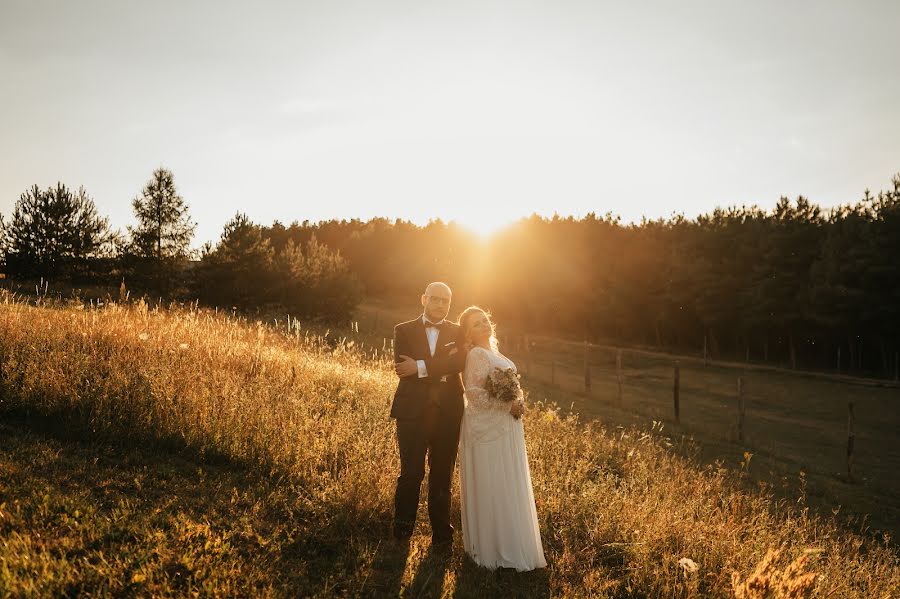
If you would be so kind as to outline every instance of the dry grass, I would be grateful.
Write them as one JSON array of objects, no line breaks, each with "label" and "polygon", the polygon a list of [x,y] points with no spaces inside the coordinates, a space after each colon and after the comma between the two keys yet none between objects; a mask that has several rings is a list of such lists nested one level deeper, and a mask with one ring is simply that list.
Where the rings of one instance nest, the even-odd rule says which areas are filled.
[{"label": "dry grass", "polygon": [[816,577],[815,572],[805,572],[810,553],[806,552],[782,569],[778,567],[777,563],[782,551],[781,549],[770,549],[748,578],[743,581],[738,573],[732,573],[732,585],[736,599],[764,599],[768,597],[781,597],[793,599],[801,599],[810,595],[815,587]]},{"label": "dry grass", "polygon": [[[228,506],[208,498],[217,529],[204,532],[190,525],[168,527],[143,519],[133,544],[190,545],[193,556],[177,589],[163,561],[145,560],[139,570],[109,552],[138,551],[90,534],[95,524],[63,543],[47,532],[59,524],[54,509],[33,518],[12,517],[12,495],[20,512],[30,496],[0,488],[0,594],[68,594],[73,587],[87,593],[247,595],[369,595],[480,596],[487,592],[534,596],[728,596],[762,576],[774,581],[802,579],[814,597],[885,597],[900,590],[900,560],[888,541],[844,531],[834,522],[811,516],[804,506],[741,490],[736,475],[720,467],[702,467],[674,455],[663,430],[605,430],[599,423],[584,424],[538,403],[526,417],[526,432],[537,505],[549,569],[529,576],[486,572],[464,559],[459,539],[449,562],[427,553],[426,530],[419,528],[408,556],[387,545],[392,497],[398,465],[388,407],[395,382],[387,363],[346,344],[282,323],[280,331],[198,310],[152,311],[141,305],[90,310],[40,308],[9,302],[0,306],[1,412],[64,424],[91,441],[146,445],[151,453],[175,449],[202,464],[226,462],[247,477],[234,486],[235,492],[252,494],[258,504],[276,503],[280,509],[261,523],[233,513],[235,530],[229,530]],[[260,560],[234,536],[238,527],[244,535],[271,541],[272,561]],[[780,548],[785,560],[803,559],[784,570],[759,570],[770,548]],[[146,509],[178,519],[172,503],[148,501]],[[59,580],[105,582],[78,587],[53,586]],[[38,474],[24,470],[14,479],[25,486]],[[132,489],[136,501],[143,501],[146,490]],[[183,493],[186,481],[169,491]],[[155,460],[145,457],[150,473]]]},{"label": "dry grass", "polygon": [[[900,532],[900,409],[900,390],[891,382],[773,369],[756,364],[714,363],[704,367],[703,359],[623,348],[622,356],[622,398],[618,394],[615,347],[594,347],[591,351],[592,392],[584,393],[584,345],[546,337],[533,337],[530,356],[525,353],[518,332],[501,328],[500,335],[508,339],[503,351],[528,372],[528,384],[535,396],[546,397],[585,420],[599,420],[607,427],[649,427],[653,421],[663,422],[669,435],[689,435],[695,443],[698,461],[739,467],[746,451],[753,454],[752,466],[746,470],[748,480],[775,490],[780,496],[795,498],[801,488],[808,506],[828,516],[839,505],[842,516],[865,519],[869,529],[886,531],[896,538]],[[361,305],[356,315],[363,338],[379,344],[390,331],[391,321],[415,314],[416,304],[400,297],[393,303],[373,299]],[[855,424],[854,479],[847,478],[847,418],[849,401],[854,404]],[[746,408],[743,442],[737,439],[737,378],[742,377]],[[674,421],[672,394],[674,360],[680,360],[680,424]]]}]

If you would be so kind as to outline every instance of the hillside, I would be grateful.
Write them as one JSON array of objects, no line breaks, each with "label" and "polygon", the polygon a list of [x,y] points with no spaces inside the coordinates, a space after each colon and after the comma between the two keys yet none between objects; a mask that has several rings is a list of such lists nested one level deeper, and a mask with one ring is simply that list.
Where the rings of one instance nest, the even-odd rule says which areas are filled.
[{"label": "hillside", "polygon": [[[481,570],[465,559],[459,538],[449,560],[429,552],[426,527],[418,528],[408,552],[388,542],[392,493],[398,468],[388,407],[394,381],[388,365],[377,356],[291,321],[274,328],[198,310],[148,310],[142,304],[93,310],[36,307],[8,301],[0,306],[0,431],[5,441],[0,448],[0,595],[46,596],[75,594],[325,596],[341,595],[424,596],[728,596],[734,575],[745,581],[770,548],[784,548],[772,565],[783,571],[794,558],[804,558],[815,597],[889,597],[900,587],[900,559],[888,539],[867,537],[864,524],[811,516],[804,502],[790,502],[743,489],[740,472],[698,465],[671,450],[684,439],[667,437],[666,430],[606,429],[601,422],[582,422],[536,400],[526,418],[526,432],[538,512],[549,568],[526,575]],[[798,566],[790,578],[803,582]]]}]

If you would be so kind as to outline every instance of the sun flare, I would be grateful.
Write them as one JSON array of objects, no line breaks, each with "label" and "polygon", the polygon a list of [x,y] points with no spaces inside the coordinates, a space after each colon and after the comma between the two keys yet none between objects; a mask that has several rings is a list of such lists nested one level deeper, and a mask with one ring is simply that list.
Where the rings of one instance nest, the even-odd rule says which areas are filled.
[{"label": "sun flare", "polygon": [[514,221],[509,214],[492,214],[485,211],[481,211],[476,214],[458,217],[453,220],[460,226],[476,235],[483,240],[488,240],[500,231],[511,225]]}]

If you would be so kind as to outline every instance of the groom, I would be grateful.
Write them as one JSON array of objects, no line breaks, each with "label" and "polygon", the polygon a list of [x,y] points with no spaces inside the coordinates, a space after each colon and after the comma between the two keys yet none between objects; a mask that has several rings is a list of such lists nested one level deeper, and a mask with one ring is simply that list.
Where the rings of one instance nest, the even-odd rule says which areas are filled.
[{"label": "groom", "polygon": [[433,545],[446,547],[452,544],[453,529],[449,521],[450,494],[452,474],[456,459],[462,414],[464,409],[463,388],[460,375],[465,363],[465,349],[459,326],[445,320],[450,308],[451,290],[445,283],[435,282],[428,285],[421,299],[424,314],[414,320],[396,325],[394,331],[395,371],[399,378],[390,414],[396,421],[401,467],[396,489],[393,534],[399,541],[408,541],[414,528],[421,484],[425,474],[425,461],[427,453],[429,466],[428,489],[428,511],[431,524]]}]

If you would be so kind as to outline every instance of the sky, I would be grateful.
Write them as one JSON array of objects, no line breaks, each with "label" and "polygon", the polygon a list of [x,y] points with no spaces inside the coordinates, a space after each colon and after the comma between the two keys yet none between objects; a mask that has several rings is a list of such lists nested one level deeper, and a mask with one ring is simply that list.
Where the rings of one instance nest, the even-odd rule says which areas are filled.
[{"label": "sky", "polygon": [[865,189],[887,189],[900,163],[900,2],[828,0],[528,1],[378,1],[265,2],[0,0],[0,212],[8,219],[20,194],[32,185],[84,187],[116,229],[135,223],[130,203],[159,166],[170,169],[198,227],[193,246],[218,239],[224,224],[240,211],[259,223],[377,217],[454,221],[484,234],[525,215],[618,214],[627,222],[682,214],[691,218],[720,206],[754,204],[770,209],[780,197],[803,195],[825,207],[857,201]]}]

